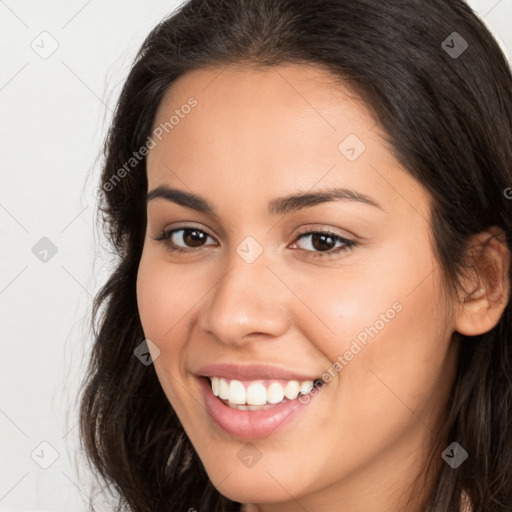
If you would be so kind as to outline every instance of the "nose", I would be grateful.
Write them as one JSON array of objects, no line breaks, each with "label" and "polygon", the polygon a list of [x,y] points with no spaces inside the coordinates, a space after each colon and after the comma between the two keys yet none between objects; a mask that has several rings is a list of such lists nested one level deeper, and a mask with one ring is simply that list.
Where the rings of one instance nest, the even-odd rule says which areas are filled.
[{"label": "nose", "polygon": [[255,339],[279,337],[285,333],[289,326],[289,313],[288,306],[292,298],[292,293],[282,281],[287,282],[281,276],[277,277],[276,273],[265,257],[265,251],[252,263],[247,262],[234,251],[228,263],[228,270],[221,276],[211,292],[205,297],[199,320],[199,325],[203,330],[212,334],[220,341],[228,345],[237,346]]}]

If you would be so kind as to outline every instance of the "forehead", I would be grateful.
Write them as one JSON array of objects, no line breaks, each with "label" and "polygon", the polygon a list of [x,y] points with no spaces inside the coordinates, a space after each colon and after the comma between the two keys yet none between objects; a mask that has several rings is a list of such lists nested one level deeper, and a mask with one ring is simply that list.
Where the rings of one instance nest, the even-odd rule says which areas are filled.
[{"label": "forehead", "polygon": [[[183,75],[167,91],[155,116],[154,127],[164,126],[174,114],[174,121],[148,155],[148,175],[149,189],[163,183],[185,186],[207,196],[209,190],[219,190],[219,183],[223,183],[222,192],[227,194],[230,187],[237,186],[233,193],[239,198],[245,191],[249,202],[255,197],[267,197],[271,188],[277,194],[326,186],[347,186],[376,197],[382,203],[396,202],[401,195],[409,196],[411,202],[425,200],[417,182],[403,169],[385,143],[382,132],[371,112],[354,92],[323,69],[312,66],[290,64],[261,69],[233,66],[196,70]],[[192,97],[196,102],[194,107],[188,108]]]},{"label": "forehead", "polygon": [[196,114],[200,112],[202,117],[214,115],[218,117],[217,122],[210,128],[218,130],[226,126],[221,124],[224,119],[233,132],[241,123],[244,127],[265,128],[268,133],[279,127],[274,122],[288,120],[288,125],[292,124],[297,128],[301,127],[295,122],[302,120],[303,129],[300,133],[309,131],[312,136],[318,124],[322,123],[333,131],[337,131],[352,127],[362,130],[375,127],[376,121],[357,94],[350,89],[341,80],[322,68],[310,65],[291,64],[262,68],[257,68],[239,65],[195,70],[183,75],[175,81],[165,94],[155,117],[154,125],[157,126],[169,120],[169,114],[183,107],[191,97],[196,98],[198,105],[193,109]]}]

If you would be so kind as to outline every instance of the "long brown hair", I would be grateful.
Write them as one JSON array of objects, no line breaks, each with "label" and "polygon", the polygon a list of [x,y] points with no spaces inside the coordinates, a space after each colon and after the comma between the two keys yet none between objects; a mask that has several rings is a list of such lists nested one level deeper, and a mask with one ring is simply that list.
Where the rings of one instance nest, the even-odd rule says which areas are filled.
[{"label": "long brown hair", "polygon": [[[152,366],[142,365],[133,352],[144,339],[136,302],[136,277],[145,235],[147,178],[145,157],[133,157],[147,143],[161,98],[177,78],[192,70],[240,63],[260,67],[289,63],[304,63],[323,67],[352,87],[375,114],[397,159],[432,194],[432,228],[435,256],[454,291],[468,262],[466,243],[470,236],[496,225],[505,232],[507,247],[511,248],[512,144],[512,76],[505,57],[485,26],[463,0],[191,0],[180,7],[151,31],[139,50],[120,95],[105,145],[99,209],[106,235],[118,257],[117,266],[95,298],[92,315],[94,344],[80,402],[80,429],[82,445],[96,474],[114,487],[118,497],[117,509],[145,512],[197,510],[201,512],[240,510],[240,505],[220,495],[213,486],[160,385]],[[512,316],[510,300],[498,324],[490,332],[469,338],[462,336],[457,370],[439,439],[457,441],[470,455],[457,470],[443,463],[425,512],[458,511],[461,490],[466,489],[476,511],[501,512],[512,510]],[[439,444],[432,450],[432,460],[438,459],[446,446]]]}]

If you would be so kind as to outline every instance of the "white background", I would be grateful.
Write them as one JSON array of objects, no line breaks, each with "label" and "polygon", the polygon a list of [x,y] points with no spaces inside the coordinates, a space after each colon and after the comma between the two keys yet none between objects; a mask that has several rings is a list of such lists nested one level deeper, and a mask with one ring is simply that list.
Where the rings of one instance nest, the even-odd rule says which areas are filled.
[{"label": "white background", "polygon": [[[151,28],[178,5],[177,1],[76,0],[68,1],[0,0],[0,128],[1,152],[0,225],[3,250],[0,268],[1,365],[0,370],[0,511],[85,511],[89,487],[87,471],[77,471],[78,441],[76,393],[86,361],[90,342],[88,327],[91,300],[108,273],[110,259],[104,248],[105,243],[96,227],[94,189],[98,182],[100,149],[119,91],[136,51]],[[510,60],[512,53],[512,0],[474,0],[469,2],[496,35]],[[57,248],[56,254],[44,263],[32,253],[33,246],[43,237],[48,237]],[[49,58],[42,58],[31,46],[39,47],[39,52],[50,51],[52,43],[59,46]],[[46,470],[38,465],[52,462],[53,449],[57,458]],[[99,510],[110,510],[99,499],[96,503]]]}]

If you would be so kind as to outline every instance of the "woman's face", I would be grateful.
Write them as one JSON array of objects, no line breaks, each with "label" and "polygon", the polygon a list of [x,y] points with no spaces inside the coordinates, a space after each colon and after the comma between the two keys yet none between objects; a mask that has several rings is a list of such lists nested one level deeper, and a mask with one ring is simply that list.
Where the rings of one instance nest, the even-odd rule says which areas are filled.
[{"label": "woman's face", "polygon": [[[349,506],[394,503],[405,484],[423,469],[427,440],[436,427],[435,420],[448,395],[456,362],[452,303],[445,297],[441,271],[434,257],[430,233],[429,194],[404,170],[385,144],[379,127],[361,102],[319,70],[311,66],[283,65],[265,70],[232,67],[195,71],[184,76],[167,93],[156,116],[154,145],[146,159],[149,191],[147,232],[137,280],[138,305],[145,336],[156,346],[154,366],[161,384],[215,487],[234,501],[267,503],[265,510],[334,510],[337,503]],[[311,389],[307,382],[319,378],[327,383],[303,396],[296,391]],[[155,240],[173,229],[167,240]],[[254,406],[237,409],[246,400]]]}]

